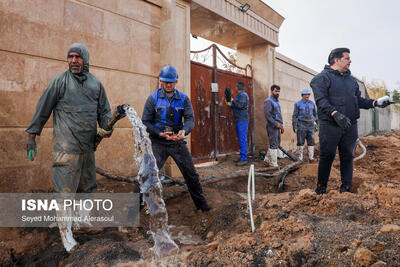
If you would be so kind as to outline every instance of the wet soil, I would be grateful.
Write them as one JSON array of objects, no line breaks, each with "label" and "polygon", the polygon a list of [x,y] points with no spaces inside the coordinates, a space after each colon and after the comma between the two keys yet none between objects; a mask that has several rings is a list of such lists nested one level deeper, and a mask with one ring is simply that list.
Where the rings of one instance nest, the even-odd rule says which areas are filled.
[{"label": "wet soil", "polygon": [[[328,187],[328,194],[316,195],[314,191],[317,177],[318,162],[308,162],[286,177],[284,192],[279,192],[277,187],[278,177],[272,178],[256,177],[256,199],[252,202],[256,231],[251,233],[247,196],[247,176],[230,179],[204,185],[203,190],[213,210],[207,214],[196,210],[188,193],[180,194],[166,201],[172,236],[180,248],[178,256],[155,260],[149,249],[153,245],[148,233],[148,218],[143,209],[141,213],[141,222],[139,228],[107,228],[73,233],[80,245],[71,255],[64,251],[56,228],[0,228],[0,266],[175,266],[363,266],[400,266],[400,133],[396,132],[384,135],[363,137],[361,141],[367,148],[367,155],[355,163],[353,193],[339,193],[340,175],[338,158],[334,162]],[[236,156],[222,158],[217,165],[198,169],[200,177],[223,176],[247,167],[236,167],[233,162]],[[135,185],[99,178],[99,192],[133,192]],[[182,191],[182,186],[176,185],[164,188],[164,195]],[[266,169],[264,163],[253,160],[256,169]],[[280,160],[280,166],[290,164],[289,159]],[[357,148],[356,155],[362,154],[361,148]]]}]

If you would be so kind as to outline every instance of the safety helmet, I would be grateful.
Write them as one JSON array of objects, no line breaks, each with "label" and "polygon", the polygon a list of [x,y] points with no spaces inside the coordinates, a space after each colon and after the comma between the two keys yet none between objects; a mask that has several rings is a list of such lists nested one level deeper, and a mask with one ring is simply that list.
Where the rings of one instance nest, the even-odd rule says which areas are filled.
[{"label": "safety helmet", "polygon": [[176,69],[171,65],[165,65],[161,70],[159,75],[159,79],[164,82],[176,82],[178,78],[178,73]]},{"label": "safety helmet", "polygon": [[301,91],[301,95],[308,95],[306,94],[310,95],[311,93],[312,92],[308,89],[304,89]]}]

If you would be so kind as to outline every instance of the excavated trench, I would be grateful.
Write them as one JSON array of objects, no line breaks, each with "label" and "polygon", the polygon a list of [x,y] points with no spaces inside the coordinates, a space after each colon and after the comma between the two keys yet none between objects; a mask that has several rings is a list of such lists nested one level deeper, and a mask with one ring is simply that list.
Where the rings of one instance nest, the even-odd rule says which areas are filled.
[{"label": "excavated trench", "polygon": [[[188,193],[176,193],[186,188],[178,184],[163,188],[163,196],[174,196],[165,201],[173,239],[180,247],[179,255],[155,261],[149,251],[153,244],[147,232],[149,219],[145,211],[141,212],[140,228],[116,228],[94,229],[89,232],[76,232],[75,236],[80,246],[73,254],[66,254],[59,238],[58,229],[38,228],[0,229],[1,240],[0,261],[1,266],[96,266],[100,265],[107,266],[171,266],[178,263],[182,266],[224,266],[234,263],[239,266],[368,266],[381,261],[390,266],[400,266],[400,230],[396,230],[400,225],[400,155],[400,133],[392,133],[385,136],[372,136],[361,139],[367,150],[366,156],[355,163],[354,180],[354,194],[339,194],[340,174],[338,162],[334,161],[327,195],[318,196],[313,192],[316,182],[318,162],[305,164],[286,177],[284,192],[280,193],[277,185],[279,177],[269,178],[255,177],[256,200],[252,202],[256,231],[251,233],[249,214],[246,200],[248,176],[245,172],[240,176],[205,184],[203,190],[209,203],[215,209],[209,213],[202,213],[196,210]],[[198,169],[200,177],[213,177],[230,176],[241,169],[232,164],[232,158],[227,158],[216,166]],[[99,176],[99,192],[134,192],[134,184],[106,179]],[[255,162],[255,170],[265,168],[261,162]],[[292,163],[286,158],[279,164],[286,165]]]}]

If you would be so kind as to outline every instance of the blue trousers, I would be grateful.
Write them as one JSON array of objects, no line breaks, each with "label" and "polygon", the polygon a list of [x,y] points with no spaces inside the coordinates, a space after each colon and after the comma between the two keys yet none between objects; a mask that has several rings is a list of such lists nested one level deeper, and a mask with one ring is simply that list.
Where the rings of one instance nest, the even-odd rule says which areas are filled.
[{"label": "blue trousers", "polygon": [[247,161],[248,141],[247,143],[248,127],[249,121],[247,120],[245,121],[241,121],[235,122],[237,135],[240,149],[240,160],[243,161]]}]

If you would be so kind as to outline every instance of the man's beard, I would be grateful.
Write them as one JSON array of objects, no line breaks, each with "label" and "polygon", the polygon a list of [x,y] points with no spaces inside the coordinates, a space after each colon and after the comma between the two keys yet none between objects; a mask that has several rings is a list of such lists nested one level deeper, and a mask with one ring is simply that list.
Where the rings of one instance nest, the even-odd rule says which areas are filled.
[{"label": "man's beard", "polygon": [[71,65],[69,68],[70,70],[73,74],[77,74],[81,73],[83,68],[81,67],[78,68],[74,66],[74,69]]},{"label": "man's beard", "polygon": [[273,95],[273,96],[277,101],[279,97],[279,95]]}]

